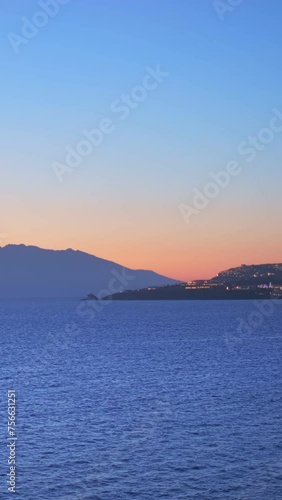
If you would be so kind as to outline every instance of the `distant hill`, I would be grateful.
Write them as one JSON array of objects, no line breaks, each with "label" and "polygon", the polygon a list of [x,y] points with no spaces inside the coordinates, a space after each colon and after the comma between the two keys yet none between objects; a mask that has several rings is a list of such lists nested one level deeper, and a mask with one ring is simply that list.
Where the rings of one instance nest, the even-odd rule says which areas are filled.
[{"label": "distant hill", "polygon": [[277,298],[282,300],[282,264],[264,264],[260,265],[244,265],[221,272],[214,278],[210,280],[196,280],[191,282],[162,287],[152,287],[136,290],[130,290],[107,297],[105,299],[122,300],[260,300]]},{"label": "distant hill", "polygon": [[192,289],[185,286],[185,284],[180,284],[178,285],[168,286],[137,290],[126,291],[122,293],[117,293],[110,297],[106,297],[105,300],[109,299],[121,301],[122,300],[177,300],[245,300],[266,299],[270,298],[270,289],[261,290],[259,294],[256,290],[230,290],[226,287],[221,285],[204,289],[199,288],[197,289]]},{"label": "distant hill", "polygon": [[118,264],[83,252],[70,249],[61,251],[47,250],[32,246],[18,245],[8,245],[0,249],[0,298],[82,298],[93,292],[98,298],[109,294],[109,288],[112,284],[116,291],[129,290],[154,286],[160,286],[177,283],[177,281],[148,270],[133,270],[122,266]]},{"label": "distant hill", "polygon": [[243,265],[220,272],[219,274],[210,281],[216,283],[221,283],[227,285],[233,284],[242,285],[247,284],[251,285],[270,284],[268,283],[277,284],[282,284],[282,263],[278,263],[276,264]]}]

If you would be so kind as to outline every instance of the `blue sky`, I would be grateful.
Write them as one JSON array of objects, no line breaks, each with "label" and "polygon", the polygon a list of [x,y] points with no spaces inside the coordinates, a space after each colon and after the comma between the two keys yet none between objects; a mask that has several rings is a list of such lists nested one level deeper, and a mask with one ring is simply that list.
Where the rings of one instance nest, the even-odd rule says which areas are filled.
[{"label": "blue sky", "polygon": [[[142,263],[137,249],[154,235],[151,267],[155,266],[156,256],[164,244],[165,236],[158,238],[163,228],[167,238],[178,238],[182,257],[191,239],[200,236],[201,223],[189,233],[176,213],[179,202],[187,200],[192,189],[205,183],[209,171],[223,168],[227,161],[236,157],[238,144],[246,137],[268,125],[273,106],[282,110],[281,87],[281,24],[282,4],[277,0],[246,0],[220,20],[211,0],[145,0],[141,2],[105,0],[96,2],[71,0],[27,43],[20,46],[18,55],[14,53],[8,38],[10,31],[21,35],[23,15],[30,20],[40,8],[37,1],[5,0],[2,4],[0,24],[2,73],[1,106],[3,126],[0,142],[2,154],[1,183],[2,202],[1,231],[7,232],[11,241],[47,244],[42,234],[50,231],[50,244],[55,247],[74,246],[120,260],[124,254],[124,245],[130,245],[139,258],[124,257],[124,261],[141,266],[150,264],[149,252]],[[267,205],[267,212],[260,215],[266,235],[272,237],[271,222],[281,208],[280,189],[282,177],[280,164],[281,140],[279,135],[258,159],[217,202],[218,211],[235,211],[240,198],[238,217],[233,223],[233,234],[243,224],[240,207],[252,207],[247,216],[248,224],[257,231],[257,214]],[[67,176],[62,186],[58,183],[50,164],[55,160],[63,161],[65,146],[78,144],[83,129],[96,127],[101,118],[109,115],[112,102],[141,82],[148,66],[155,67],[158,63],[170,76],[133,111],[83,164],[77,171]],[[216,228],[222,221],[212,209],[202,217]],[[104,239],[99,223],[89,213],[103,212]],[[171,267],[168,260],[161,265],[161,271]],[[193,257],[182,265],[193,267]],[[223,224],[229,232],[227,219]],[[146,233],[148,218],[151,226]],[[118,240],[117,251],[112,250]]]}]

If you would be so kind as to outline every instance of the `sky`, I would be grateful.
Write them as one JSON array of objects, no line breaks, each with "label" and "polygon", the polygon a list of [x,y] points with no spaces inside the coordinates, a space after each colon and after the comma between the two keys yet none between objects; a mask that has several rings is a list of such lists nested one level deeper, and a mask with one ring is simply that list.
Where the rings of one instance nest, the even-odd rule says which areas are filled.
[{"label": "sky", "polygon": [[[221,270],[242,264],[282,262],[281,208],[282,99],[281,94],[282,3],[278,0],[228,0],[220,2],[209,0],[118,0],[40,0],[3,0],[1,4],[0,34],[1,40],[1,119],[0,245],[21,243],[56,249],[79,249],[135,269],[150,269],[181,280],[211,277]],[[230,162],[237,162],[236,174],[222,174],[228,185],[222,187],[209,187],[212,174],[225,171]],[[87,145],[85,133],[95,130],[93,142]],[[195,193],[211,193],[200,202]],[[84,151],[71,158],[66,151]]]}]

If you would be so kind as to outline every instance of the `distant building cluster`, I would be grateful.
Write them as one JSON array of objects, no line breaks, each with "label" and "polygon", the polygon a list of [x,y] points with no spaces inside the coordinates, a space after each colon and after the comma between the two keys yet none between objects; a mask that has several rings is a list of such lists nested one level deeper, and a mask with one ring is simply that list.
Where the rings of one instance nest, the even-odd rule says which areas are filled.
[{"label": "distant building cluster", "polygon": [[219,289],[243,291],[251,291],[256,292],[258,296],[263,295],[268,291],[271,296],[278,297],[282,297],[282,263],[278,263],[276,264],[248,265],[244,264],[238,267],[233,268],[220,272],[216,277],[209,280],[196,280],[182,284],[186,290],[212,290]]}]

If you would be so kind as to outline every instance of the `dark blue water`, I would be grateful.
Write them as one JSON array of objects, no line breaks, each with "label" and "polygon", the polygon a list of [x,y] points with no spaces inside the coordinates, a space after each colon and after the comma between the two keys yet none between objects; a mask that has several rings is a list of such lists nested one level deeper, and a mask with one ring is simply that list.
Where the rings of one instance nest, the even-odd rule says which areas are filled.
[{"label": "dark blue water", "polygon": [[[6,393],[8,389],[17,389],[17,497],[24,500],[67,499],[120,500],[135,499],[238,499],[282,499],[282,374],[281,367],[282,345],[282,303],[262,315],[252,302],[111,302],[89,319],[78,314],[77,303],[69,301],[0,301],[1,330],[0,401],[0,498],[8,498],[6,481],[8,470]],[[243,333],[237,332],[240,318],[253,326],[243,327]]]}]

